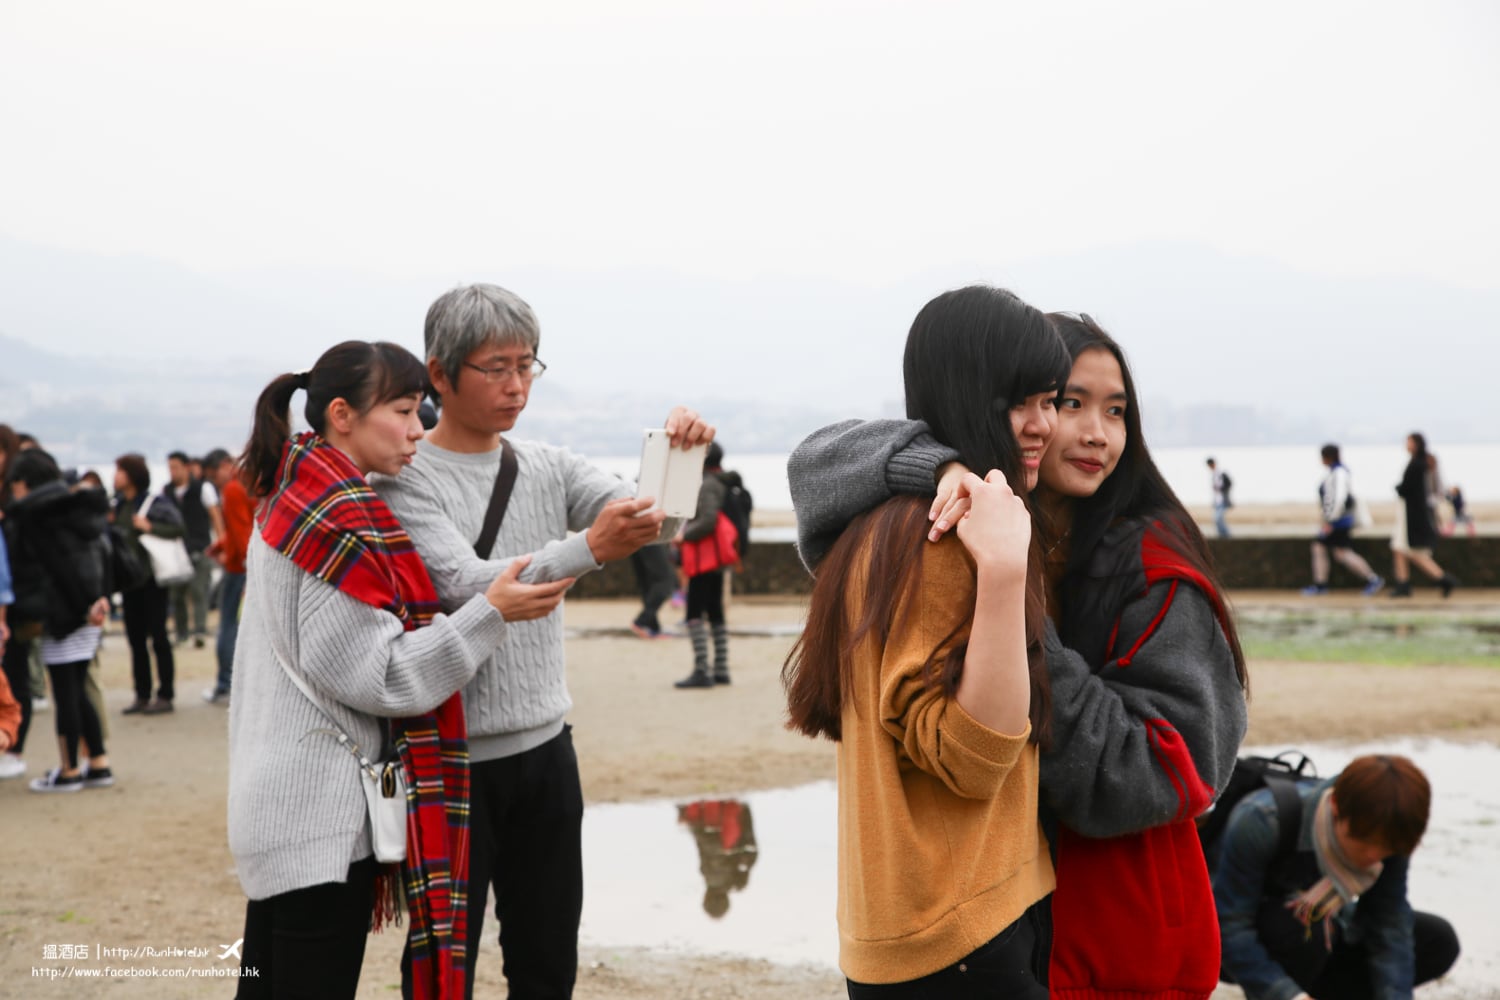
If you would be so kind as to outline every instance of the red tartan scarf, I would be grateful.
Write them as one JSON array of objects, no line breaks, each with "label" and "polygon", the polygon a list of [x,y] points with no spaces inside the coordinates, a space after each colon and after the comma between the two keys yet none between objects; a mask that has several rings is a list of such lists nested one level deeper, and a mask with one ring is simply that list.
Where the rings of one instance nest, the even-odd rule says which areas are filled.
[{"label": "red tartan scarf", "polygon": [[[407,631],[427,625],[440,608],[435,588],[408,535],[346,454],[310,431],[288,441],[278,471],[278,485],[258,511],[263,540],[303,569],[360,601],[398,616]],[[422,716],[391,720],[392,735],[407,776],[408,853],[401,874],[410,920],[408,937],[415,997],[422,998],[464,997],[469,841],[469,775],[466,730],[460,696],[456,693],[433,712]],[[375,918],[376,929],[395,914],[395,891],[388,873],[382,877]]]}]

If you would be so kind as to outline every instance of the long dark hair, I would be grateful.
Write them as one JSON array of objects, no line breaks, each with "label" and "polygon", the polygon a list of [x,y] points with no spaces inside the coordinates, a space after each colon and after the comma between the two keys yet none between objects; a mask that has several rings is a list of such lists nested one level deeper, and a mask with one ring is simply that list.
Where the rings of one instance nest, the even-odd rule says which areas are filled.
[{"label": "long dark hair", "polygon": [[[1010,422],[1010,409],[1032,395],[1057,389],[1071,367],[1066,350],[1042,313],[1007,291],[985,286],[972,286],[941,294],[919,311],[907,339],[903,365],[907,416],[926,422],[936,438],[958,451],[964,464],[975,470],[1001,469],[1017,494],[1026,494],[1019,450]],[[842,708],[852,684],[853,653],[867,641],[883,644],[903,627],[912,608],[926,544],[928,501],[901,496],[855,518],[819,564],[805,628],[784,663],[782,677],[788,700],[789,727],[807,735],[841,739]],[[1034,532],[1026,586],[1026,636],[1032,693],[1030,711],[1033,741],[1045,745],[1050,731],[1050,693],[1042,648],[1045,602],[1039,544]],[[956,693],[967,651],[967,641],[955,645],[941,661],[926,664],[928,685],[940,685],[950,698]],[[846,597],[854,584],[862,584],[866,594],[858,621],[847,618]],[[948,646],[962,626],[935,646]]]},{"label": "long dark hair", "polygon": [[1408,436],[1415,446],[1409,464],[1416,464],[1425,473],[1436,468],[1437,463],[1436,457],[1429,452],[1425,436],[1420,432],[1411,432]]},{"label": "long dark hair", "polygon": [[6,482],[6,475],[9,461],[15,457],[20,450],[19,438],[16,433],[8,424],[0,423],[0,508],[9,500],[9,488]]},{"label": "long dark hair", "polygon": [[1219,617],[1234,658],[1241,687],[1249,687],[1245,659],[1206,540],[1153,461],[1143,433],[1140,402],[1129,366],[1121,346],[1087,314],[1053,313],[1048,315],[1074,360],[1088,350],[1108,350],[1119,366],[1128,404],[1124,412],[1127,439],[1116,467],[1091,497],[1073,499],[1070,552],[1060,591],[1064,614],[1060,638],[1094,662],[1103,651],[1079,648],[1083,630],[1097,631],[1099,621],[1114,621],[1129,597],[1128,589],[1139,583],[1134,577],[1121,574],[1105,577],[1088,572],[1098,545],[1110,529],[1125,520],[1140,520],[1157,525],[1160,536],[1186,564],[1203,577],[1213,590],[1207,597],[1224,610]]},{"label": "long dark hair", "polygon": [[265,386],[256,403],[253,430],[240,461],[247,490],[252,496],[263,497],[274,491],[283,448],[291,435],[289,404],[296,389],[306,389],[307,398],[303,413],[307,423],[319,436],[325,434],[327,407],[341,397],[360,415],[383,403],[424,391],[428,381],[423,363],[405,348],[393,343],[349,340],[327,349],[308,372],[282,374]]}]

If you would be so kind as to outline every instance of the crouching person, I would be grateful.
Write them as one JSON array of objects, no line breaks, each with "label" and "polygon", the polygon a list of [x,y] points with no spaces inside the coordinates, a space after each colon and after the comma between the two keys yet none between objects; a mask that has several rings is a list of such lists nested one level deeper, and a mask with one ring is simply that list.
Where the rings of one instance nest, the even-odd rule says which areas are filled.
[{"label": "crouching person", "polygon": [[[1439,916],[1412,911],[1407,899],[1408,863],[1426,828],[1431,795],[1428,780],[1409,759],[1391,754],[1355,758],[1336,778],[1299,781],[1300,816],[1280,815],[1271,789],[1260,789],[1237,804],[1225,829],[1212,877],[1221,930],[1222,979],[1239,984],[1249,1000],[1396,1000],[1411,997],[1414,986],[1441,977],[1455,962],[1460,948],[1453,927]],[[1296,840],[1284,849],[1279,842],[1282,823],[1297,824]]]}]

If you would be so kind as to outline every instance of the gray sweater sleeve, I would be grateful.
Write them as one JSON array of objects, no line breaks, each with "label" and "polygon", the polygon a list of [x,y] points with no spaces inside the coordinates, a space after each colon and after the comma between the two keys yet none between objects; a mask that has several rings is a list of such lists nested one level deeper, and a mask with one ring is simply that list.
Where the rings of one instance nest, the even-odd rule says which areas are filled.
[{"label": "gray sweater sleeve", "polygon": [[887,419],[868,421],[848,420],[817,430],[797,446],[788,461],[788,479],[797,522],[798,552],[810,572],[832,546],[852,518],[898,494],[930,496],[935,494],[937,469],[946,462],[959,459],[958,453],[937,441],[921,421]]},{"label": "gray sweater sleeve", "polygon": [[322,580],[302,572],[298,630],[298,668],[313,688],[339,703],[374,716],[401,717],[429,712],[467,684],[504,638],[506,626],[500,614],[482,596],[472,599],[452,615],[437,614],[428,626],[407,632],[396,615],[354,599]]},{"label": "gray sweater sleeve", "polygon": [[[526,553],[514,552],[500,558],[482,559],[475,553],[474,542],[455,524],[455,512],[463,510],[468,503],[483,504],[474,509],[475,520],[480,523],[488,500],[488,483],[482,497],[471,497],[457,487],[456,476],[431,475],[420,477],[409,471],[400,477],[381,477],[374,486],[402,523],[426,565],[445,609],[456,609],[476,595],[483,594],[514,559]],[[582,531],[566,538],[553,538],[531,553],[532,560],[519,577],[525,583],[542,583],[580,575],[599,568]],[[596,484],[594,489],[584,490],[581,499],[569,492],[568,515],[570,522],[586,516],[589,510],[597,511],[611,497]],[[514,499],[506,514],[507,522],[539,516]],[[619,494],[627,487],[615,479],[605,484]],[[586,528],[592,517],[582,522]],[[571,487],[574,476],[566,480]]]},{"label": "gray sweater sleeve", "polygon": [[1230,647],[1206,595],[1186,582],[1162,581],[1125,608],[1120,620],[1114,657],[1096,672],[1080,655],[1062,645],[1049,623],[1045,647],[1053,701],[1053,745],[1041,757],[1041,790],[1044,801],[1067,827],[1088,837],[1115,836],[1198,816],[1227,783],[1247,727],[1247,708]]}]

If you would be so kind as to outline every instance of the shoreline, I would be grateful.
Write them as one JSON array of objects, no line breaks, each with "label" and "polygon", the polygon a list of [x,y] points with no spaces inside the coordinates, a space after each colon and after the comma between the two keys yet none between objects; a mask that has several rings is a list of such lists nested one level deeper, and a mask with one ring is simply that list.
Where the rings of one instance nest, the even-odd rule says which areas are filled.
[{"label": "shoreline", "polygon": [[[1288,536],[1312,536],[1320,525],[1316,504],[1312,502],[1237,504],[1229,510],[1226,519],[1232,536],[1240,534],[1257,537]],[[1395,522],[1398,505],[1396,501],[1369,503],[1373,526],[1353,529],[1353,537],[1388,538]],[[1466,505],[1467,514],[1473,518],[1479,535],[1500,535],[1500,502],[1479,502]],[[752,514],[752,526],[769,529],[793,529],[796,525],[795,513],[789,509],[757,509]],[[1213,509],[1209,506],[1188,504],[1186,509],[1206,535],[1214,534]],[[1451,511],[1445,507],[1441,511],[1440,528],[1451,521]],[[1460,529],[1456,537],[1462,537],[1464,529]]]}]

